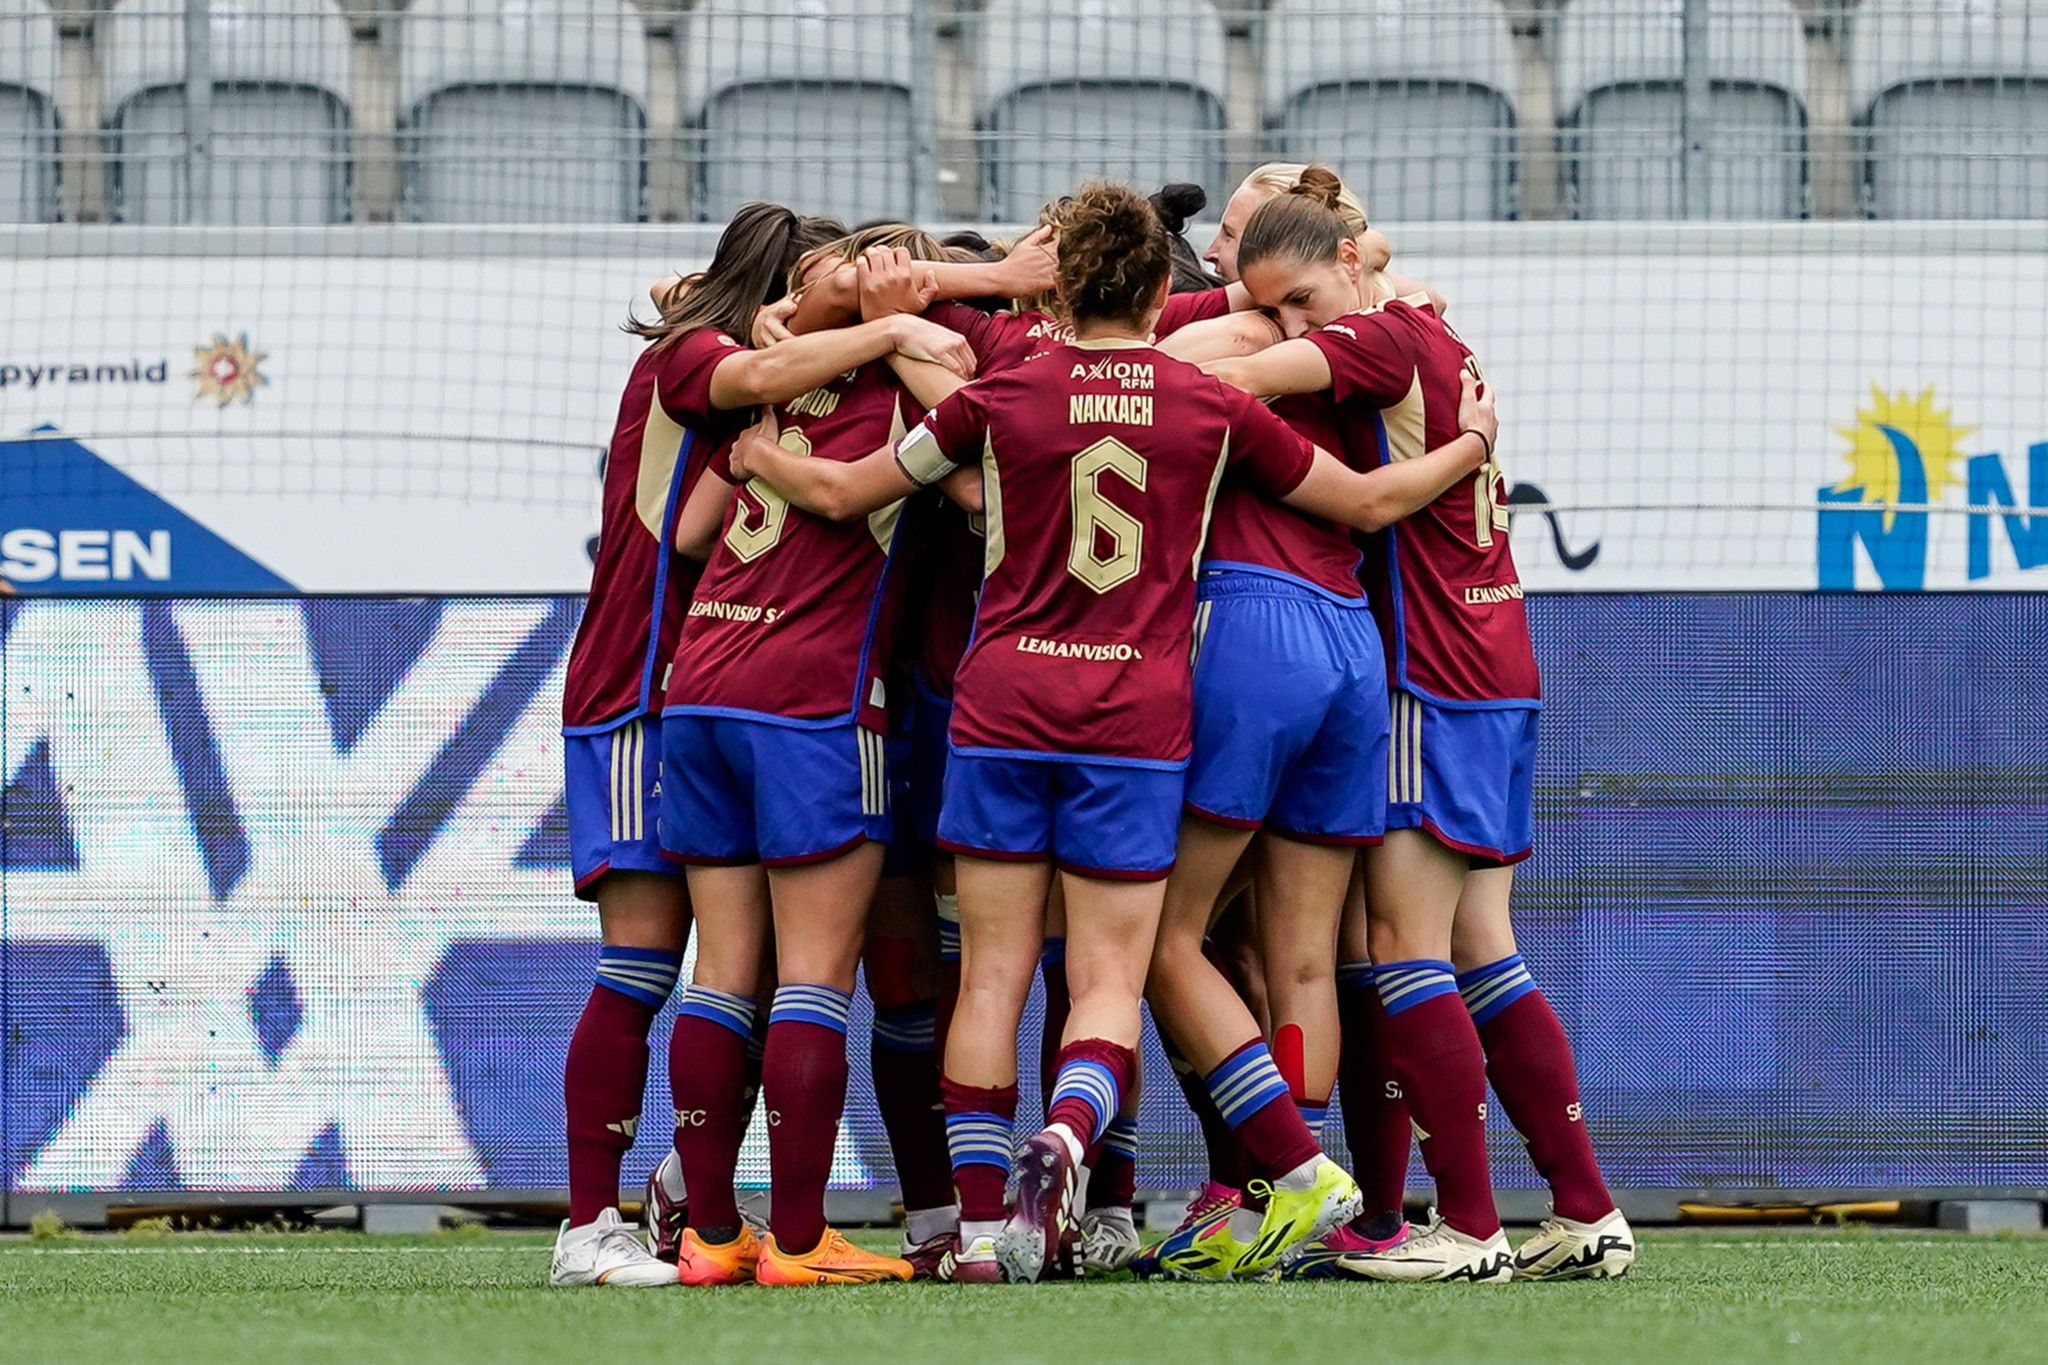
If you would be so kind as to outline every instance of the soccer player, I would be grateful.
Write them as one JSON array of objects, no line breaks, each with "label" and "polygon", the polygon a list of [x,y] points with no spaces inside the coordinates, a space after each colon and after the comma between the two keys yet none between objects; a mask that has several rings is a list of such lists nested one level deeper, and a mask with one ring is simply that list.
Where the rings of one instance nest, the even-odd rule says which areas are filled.
[{"label": "soccer player", "polygon": [[[637,1133],[648,1064],[648,1031],[677,978],[690,924],[685,887],[658,850],[653,818],[660,750],[659,667],[672,653],[699,566],[717,526],[718,501],[692,498],[703,473],[746,419],[744,410],[712,410],[688,382],[707,341],[685,338],[642,351],[629,376],[604,469],[602,519],[589,597],[570,656],[563,699],[566,791],[576,895],[597,903],[602,941],[595,984],[571,1039],[565,1070],[570,1213],[557,1242],[549,1276],[554,1284],[674,1285],[675,1269],[642,1247],[615,1210],[622,1160]],[[744,336],[757,307],[775,301],[797,253],[840,229],[836,222],[802,219],[782,206],[752,203],[735,215],[704,272],[658,289],[675,316],[713,316]],[[664,1193],[651,1181],[650,1200],[683,1198],[672,1161],[663,1162],[673,1188]],[[633,328],[653,340],[667,324]]]},{"label": "soccer player", "polygon": [[[1382,526],[1390,508],[1441,478],[1446,464],[1477,467],[1485,440],[1461,435],[1426,460],[1362,477],[1308,446],[1256,402],[1215,385],[1148,344],[1168,293],[1168,248],[1151,205],[1127,188],[1091,183],[1072,200],[1061,222],[1058,282],[1074,339],[945,400],[894,452],[846,466],[796,458],[757,439],[735,447],[734,460],[800,504],[852,518],[962,469],[980,467],[988,527],[986,572],[973,639],[956,681],[951,760],[938,837],[957,855],[965,962],[963,985],[946,1052],[946,1098],[963,1219],[956,1278],[1034,1280],[1072,1223],[1076,1178],[1114,1114],[1136,1066],[1140,994],[1174,846],[1188,748],[1195,564],[1217,486],[1234,476],[1308,511],[1355,525]],[[1015,1031],[1043,939],[1044,905],[1056,871],[1066,899],[1071,1010],[1046,1126],[1010,1160],[1016,1093]],[[1297,1163],[1273,1179],[1262,1228],[1241,1268],[1255,1273],[1357,1211],[1357,1186],[1309,1140]],[[1005,1176],[1017,1179],[1016,1210],[1004,1219]],[[1306,1132],[1282,1087],[1283,1120]]]},{"label": "soccer player", "polygon": [[[1368,549],[1369,581],[1391,671],[1388,838],[1365,855],[1369,950],[1389,1056],[1438,1190],[1439,1218],[1398,1246],[1341,1260],[1349,1273],[1373,1279],[1482,1281],[1508,1278],[1525,1265],[1531,1275],[1622,1273],[1633,1256],[1633,1241],[1598,1176],[1584,1132],[1567,1043],[1514,951],[1507,925],[1507,867],[1528,854],[1533,826],[1531,776],[1540,694],[1520,585],[1510,554],[1500,468],[1489,461],[1418,515],[1392,528]],[[1262,395],[1330,391],[1364,462],[1395,468],[1454,429],[1455,389],[1472,355],[1423,300],[1388,299],[1363,264],[1354,234],[1339,209],[1335,174],[1312,167],[1297,187],[1253,212],[1236,249],[1246,286],[1294,339],[1249,358],[1217,362],[1211,370],[1230,383]],[[1528,1254],[1511,1254],[1493,1204],[1484,1138],[1485,1090],[1488,1072],[1563,1203]],[[1489,1066],[1478,1027],[1504,1039],[1494,1054],[1514,1064]],[[1461,938],[1472,966],[1460,973],[1452,957]],[[1496,1026],[1526,999],[1508,1030]]]}]

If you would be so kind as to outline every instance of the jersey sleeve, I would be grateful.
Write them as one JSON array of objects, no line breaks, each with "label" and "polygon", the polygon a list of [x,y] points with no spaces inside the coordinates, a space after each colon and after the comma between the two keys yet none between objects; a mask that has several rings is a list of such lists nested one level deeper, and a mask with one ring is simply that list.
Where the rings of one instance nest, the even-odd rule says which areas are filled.
[{"label": "jersey sleeve", "polygon": [[906,476],[923,486],[936,483],[959,468],[979,460],[986,433],[986,420],[980,395],[973,384],[957,391],[930,411],[896,446],[895,459]]},{"label": "jersey sleeve", "polygon": [[927,308],[925,318],[959,334],[974,353],[978,369],[984,370],[1001,357],[1008,342],[1008,329],[1003,323],[1008,314],[990,314],[966,304],[955,302],[938,302]]},{"label": "jersey sleeve", "polygon": [[1408,333],[1382,312],[1347,315],[1305,337],[1324,353],[1332,375],[1332,396],[1340,402],[1362,396],[1385,406],[1400,401],[1415,380],[1416,359]]},{"label": "jersey sleeve", "polygon": [[1162,340],[1189,324],[1227,315],[1231,311],[1227,287],[1169,295],[1153,331],[1155,340]]},{"label": "jersey sleeve", "polygon": [[664,410],[685,426],[701,426],[713,422],[714,409],[710,393],[712,376],[721,360],[741,347],[733,338],[711,328],[700,328],[692,331],[668,347],[656,372],[657,395]]},{"label": "jersey sleeve", "polygon": [[1237,394],[1237,407],[1232,417],[1229,456],[1230,472],[1272,498],[1283,498],[1296,489],[1307,476],[1314,459],[1314,449],[1277,416],[1249,395]]}]

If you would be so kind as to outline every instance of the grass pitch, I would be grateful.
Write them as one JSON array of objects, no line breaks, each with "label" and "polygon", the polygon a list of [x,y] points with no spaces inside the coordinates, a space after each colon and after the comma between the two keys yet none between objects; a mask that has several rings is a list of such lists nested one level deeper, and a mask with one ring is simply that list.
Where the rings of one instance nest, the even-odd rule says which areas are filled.
[{"label": "grass pitch", "polygon": [[548,1238],[532,1234],[380,1239],[342,1232],[276,1236],[102,1236],[0,1241],[0,1360],[81,1362],[286,1361],[299,1365],[476,1360],[562,1364],[624,1360],[698,1362],[1045,1362],[1388,1361],[1642,1361],[1728,1365],[1757,1360],[1978,1362],[2048,1359],[2048,1241],[1830,1229],[1781,1232],[1648,1232],[1637,1271],[1624,1281],[1602,1284],[1467,1286],[1062,1284],[1028,1288],[916,1286],[838,1290],[551,1290],[544,1285]]}]

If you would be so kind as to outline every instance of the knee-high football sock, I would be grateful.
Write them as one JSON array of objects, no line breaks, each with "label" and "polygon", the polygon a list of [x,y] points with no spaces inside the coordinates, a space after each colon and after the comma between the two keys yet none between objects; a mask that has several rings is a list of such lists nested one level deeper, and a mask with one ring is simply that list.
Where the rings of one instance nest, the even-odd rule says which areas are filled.
[{"label": "knee-high football sock", "polygon": [[1049,1113],[1059,1050],[1071,1008],[1064,958],[1065,942],[1063,936],[1046,939],[1041,952],[1041,978],[1043,983],[1045,1011],[1042,1024],[1039,1074],[1041,1103]]},{"label": "knee-high football sock", "polygon": [[1485,1051],[1487,1074],[1508,1117],[1527,1144],[1534,1165],[1551,1188],[1553,1208],[1561,1216],[1583,1222],[1597,1221],[1616,1206],[1601,1176],[1584,1122],[1571,1046],[1564,1029],[1518,953],[1460,975],[1457,981]]},{"label": "knee-high football sock", "polygon": [[1123,1097],[1132,1083],[1137,1065],[1135,1050],[1101,1039],[1084,1039],[1060,1048],[1048,1106],[1047,1127],[1064,1126],[1073,1134],[1078,1145],[1077,1165],[1092,1160],[1098,1141],[1122,1107]]},{"label": "knee-high football sock", "polygon": [[1254,1037],[1235,1050],[1210,1072],[1205,1082],[1217,1110],[1232,1129],[1247,1156],[1250,1173],[1272,1179],[1286,1174],[1319,1157],[1321,1148],[1304,1121],[1264,1042]]},{"label": "knee-high football sock", "polygon": [[1204,1076],[1185,1060],[1162,1031],[1161,1037],[1170,1067],[1186,1102],[1198,1121],[1207,1155],[1209,1182],[1232,1190],[1241,1190],[1247,1179],[1247,1158],[1235,1133],[1216,1108]]},{"label": "knee-high football sock", "polygon": [[1438,1214],[1456,1231],[1478,1238],[1490,1237],[1501,1228],[1493,1200],[1485,1138],[1484,1111],[1486,1095],[1485,1062],[1478,1037],[1460,996],[1448,961],[1412,960],[1375,966],[1375,978],[1386,1012],[1393,1066],[1416,1126],[1424,1163],[1436,1183]]},{"label": "knee-high football sock", "polygon": [[953,1196],[944,1112],[940,1092],[934,1009],[930,1003],[876,1007],[870,1057],[874,1093],[893,1154],[906,1211],[917,1211],[949,1206]]},{"label": "knee-high football sock", "polygon": [[1101,1136],[1097,1158],[1091,1168],[1088,1188],[1085,1197],[1085,1207],[1090,1210],[1113,1207],[1131,1208],[1135,1198],[1135,1164],[1138,1147],[1138,1127],[1136,1117],[1119,1116],[1111,1121]]},{"label": "knee-high football sock", "polygon": [[670,1075],[676,1118],[675,1146],[690,1199],[690,1226],[711,1241],[726,1241],[737,1234],[739,1224],[734,1179],[746,1122],[743,1095],[746,1084],[748,1042],[755,1014],[754,1000],[692,983],[684,990],[670,1044]]},{"label": "knee-high football sock", "polygon": [[972,1087],[943,1078],[941,1084],[951,1165],[963,1225],[969,1222],[998,1222],[1006,1217],[1005,1188],[1013,1155],[1013,1126],[1018,1103],[1017,1085],[995,1088]]},{"label": "knee-high football sock", "polygon": [[771,1007],[761,1093],[769,1118],[771,1182],[771,1231],[780,1249],[798,1255],[814,1249],[825,1228],[823,1201],[844,1106],[847,1080],[846,1035],[852,1000],[849,994],[821,984],[785,982],[778,987]]},{"label": "knee-high football sock", "polygon": [[648,1035],[652,1020],[673,989],[680,967],[680,956],[657,950],[605,946],[600,951],[597,979],[576,1026],[567,1053],[564,1078],[571,1225],[581,1227],[618,1202],[623,1155],[633,1144],[641,1114],[649,1061]]},{"label": "knee-high football sock", "polygon": [[1353,1172],[1364,1195],[1365,1218],[1402,1208],[1413,1133],[1407,1106],[1393,1071],[1385,1012],[1368,962],[1340,964],[1337,977],[1341,1036],[1339,1095],[1344,1132]]}]

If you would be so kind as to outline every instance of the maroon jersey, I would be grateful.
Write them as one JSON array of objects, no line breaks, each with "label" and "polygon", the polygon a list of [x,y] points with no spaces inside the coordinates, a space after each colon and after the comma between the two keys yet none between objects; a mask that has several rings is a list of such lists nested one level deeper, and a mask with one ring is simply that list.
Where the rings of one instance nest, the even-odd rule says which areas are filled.
[{"label": "maroon jersey", "polygon": [[[748,481],[728,509],[723,531],[698,584],[679,640],[665,711],[736,715],[788,724],[827,724],[857,719],[875,731],[886,730],[884,678],[899,593],[889,570],[903,507],[901,501],[864,518],[838,523],[806,513],[759,479]],[[891,447],[922,414],[884,363],[861,366],[775,409],[782,446],[811,457],[849,462]]]},{"label": "maroon jersey", "polygon": [[957,677],[951,739],[958,748],[1024,755],[1112,758],[1139,766],[1178,767],[1189,756],[1194,573],[1218,485],[1229,470],[1275,498],[1292,491],[1308,473],[1311,449],[1258,402],[1141,343],[1073,343],[956,392],[898,447],[897,459],[911,479],[931,484],[961,465],[979,464],[983,473],[987,542],[985,574],[972,641]]},{"label": "maroon jersey", "polygon": [[648,348],[635,362],[624,393],[605,465],[600,533],[590,592],[568,663],[564,696],[564,729],[572,734],[601,731],[657,709],[663,682],[657,672],[671,659],[698,570],[696,562],[674,553],[675,521],[693,486],[707,467],[724,467],[727,447],[750,416],[747,410],[718,411],[710,402],[711,372],[738,343],[716,330],[700,327],[667,346]]},{"label": "maroon jersey", "polygon": [[[985,377],[1072,341],[1072,326],[1042,311],[985,313],[961,303],[939,303],[927,310],[925,317],[961,335],[976,355],[978,376]],[[1227,289],[1216,289],[1168,296],[1154,330],[1154,340],[1161,340],[1190,323],[1225,315],[1230,311]]]},{"label": "maroon jersey", "polygon": [[[1520,582],[1510,551],[1503,470],[1491,460],[1431,504],[1366,542],[1365,579],[1384,636],[1393,684],[1431,700],[1465,706],[1533,705],[1541,695]],[[1341,318],[1307,337],[1326,355],[1353,463],[1368,470],[1384,461],[1413,458],[1456,438],[1460,374],[1472,353],[1429,307],[1398,300]]]},{"label": "maroon jersey", "polygon": [[[1244,570],[1293,579],[1348,602],[1361,602],[1363,594],[1358,575],[1360,556],[1349,529],[1265,497],[1233,480],[1220,490],[1203,559],[1203,568]],[[1336,406],[1325,394],[1283,396],[1272,403],[1272,410],[1306,441],[1343,459],[1347,455],[1338,424]]]}]

